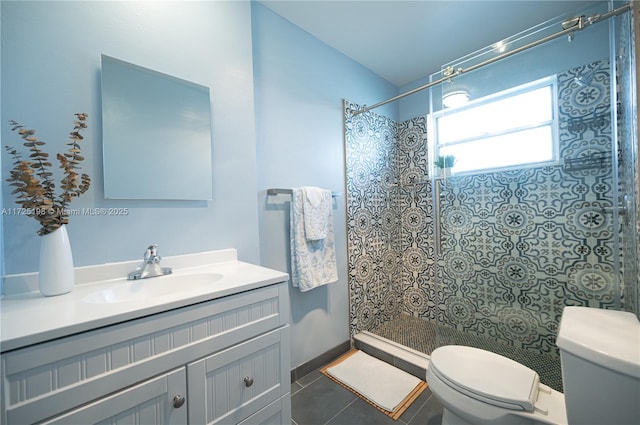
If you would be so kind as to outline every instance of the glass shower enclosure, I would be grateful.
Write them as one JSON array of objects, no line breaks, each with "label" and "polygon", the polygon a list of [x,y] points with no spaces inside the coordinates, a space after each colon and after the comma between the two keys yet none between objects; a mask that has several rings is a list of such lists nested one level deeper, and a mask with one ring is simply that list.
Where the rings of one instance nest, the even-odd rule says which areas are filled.
[{"label": "glass shower enclosure", "polygon": [[[545,384],[562,391],[559,357],[554,343],[563,307],[573,305],[630,310],[638,314],[637,137],[632,13],[628,12],[465,73],[457,73],[571,26],[570,17],[560,17],[443,66],[442,70],[430,77],[431,81],[446,80],[430,89],[430,113],[399,122],[372,112],[350,115],[358,106],[345,101],[345,128],[351,333],[368,331],[427,354],[439,346],[449,344],[470,345],[500,353],[536,370]],[[625,3],[616,2],[577,12],[575,16],[596,16]],[[464,101],[453,106],[443,106],[452,96]]]}]

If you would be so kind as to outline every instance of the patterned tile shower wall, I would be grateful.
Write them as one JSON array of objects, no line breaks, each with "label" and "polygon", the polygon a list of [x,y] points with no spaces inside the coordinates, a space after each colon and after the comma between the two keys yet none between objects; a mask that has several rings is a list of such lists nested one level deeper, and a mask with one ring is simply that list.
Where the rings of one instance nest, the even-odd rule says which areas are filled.
[{"label": "patterned tile shower wall", "polygon": [[346,180],[347,193],[346,198],[347,217],[348,271],[350,302],[350,325],[352,334],[365,330],[370,330],[398,314],[401,309],[402,293],[398,285],[399,261],[399,216],[400,210],[397,200],[397,125],[394,121],[373,113],[368,113],[354,116],[346,112],[358,106],[345,101]]},{"label": "patterned tile shower wall", "polygon": [[[603,308],[613,308],[619,305],[616,269],[619,254],[616,250],[611,213],[605,213],[603,209],[612,207],[612,159],[608,62],[601,61],[558,74],[560,160],[561,165],[485,174],[449,179],[444,185],[443,227],[446,235],[440,278],[443,284],[438,293],[445,324],[527,349],[554,352],[559,319],[564,305],[582,305]],[[587,84],[577,82],[586,75],[594,76]]]},{"label": "patterned tile shower wall", "polygon": [[398,193],[401,208],[400,217],[400,260],[401,268],[399,285],[403,295],[403,313],[435,321],[441,320],[435,283],[434,225],[431,181],[428,176],[427,118],[419,117],[401,123],[398,127],[398,139],[399,153],[398,166],[399,186]]},{"label": "patterned tile shower wall", "polygon": [[[620,303],[616,262],[619,258],[612,229],[612,215],[602,209],[612,207],[613,180],[612,176],[610,104],[608,61],[600,61],[558,74],[560,165],[454,177],[442,181],[441,221],[443,254],[435,265],[433,242],[434,226],[428,162],[426,117],[420,117],[398,123],[371,112],[354,116],[347,113],[345,125],[349,270],[351,333],[370,330],[397,314],[403,313],[433,321],[522,348],[553,353],[561,310],[566,305],[582,305],[615,309]],[[594,75],[589,84],[578,84],[576,77]],[[345,108],[357,108],[346,101]]]}]

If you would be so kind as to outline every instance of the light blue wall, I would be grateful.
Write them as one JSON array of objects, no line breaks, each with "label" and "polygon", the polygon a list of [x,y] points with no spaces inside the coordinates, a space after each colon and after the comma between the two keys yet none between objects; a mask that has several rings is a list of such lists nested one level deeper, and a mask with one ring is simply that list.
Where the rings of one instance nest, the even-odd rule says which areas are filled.
[{"label": "light blue wall", "polygon": [[[266,189],[272,187],[290,188],[310,185],[322,187],[343,193],[336,201],[333,209],[339,277],[338,282],[303,293],[291,287],[292,367],[298,366],[349,339],[346,236],[344,155],[342,99],[346,98],[355,102],[373,104],[397,94],[397,88],[350,59],[324,44],[261,5],[253,3],[253,23],[254,63],[259,204],[261,255],[263,265],[290,273],[289,248],[289,195],[266,196]],[[396,105],[379,110],[393,117],[397,116]]]},{"label": "light blue wall", "polygon": [[[429,90],[423,90],[403,98],[398,101],[399,113],[399,118],[398,122],[403,122],[412,118],[427,115],[429,111]],[[424,77],[422,78],[400,87],[399,92],[404,93],[428,83],[429,81],[428,77]]]},{"label": "light blue wall", "polygon": [[[71,205],[75,208],[102,207],[129,207],[129,216],[108,217],[72,216],[69,231],[76,266],[139,258],[148,243],[158,242],[162,256],[232,247],[238,248],[240,259],[289,272],[288,197],[266,198],[267,187],[323,186],[342,193],[333,209],[340,282],[304,293],[291,290],[292,368],[348,340],[348,311],[342,98],[369,105],[396,95],[398,88],[261,6],[251,2],[2,2],[2,144],[20,145],[20,140],[5,123],[12,118],[37,131],[51,153],[63,150],[74,112],[89,112],[89,126],[85,140],[83,169],[92,177],[92,189]],[[108,201],[104,199],[101,150],[100,59],[101,53],[211,87],[213,133],[214,199],[210,202],[145,201]],[[37,271],[39,244],[37,223],[31,218],[3,215],[6,274]],[[397,105],[387,105],[377,111],[397,120]],[[5,207],[16,205],[4,181],[2,197]],[[11,162],[2,151],[2,168],[6,173]]]},{"label": "light blue wall", "polygon": [[[72,216],[68,228],[76,266],[141,258],[145,247],[152,242],[158,243],[163,256],[225,248],[237,248],[242,260],[259,263],[259,256],[251,32],[251,3],[245,2],[24,2],[1,1],[2,73],[2,145],[20,146],[21,140],[8,129],[7,120],[14,119],[35,130],[51,154],[64,150],[74,112],[87,112],[89,130],[85,133],[83,170],[93,178],[90,190],[71,204],[71,208],[104,207],[129,207],[128,216]],[[213,138],[213,200],[208,202],[178,201],[108,201],[103,198],[100,86],[100,57],[102,53],[209,87],[211,92]],[[8,274],[37,271],[39,244],[36,220],[4,214],[4,269]],[[16,206],[2,175],[2,195],[5,208]],[[7,174],[11,163],[2,149],[2,168]]]}]

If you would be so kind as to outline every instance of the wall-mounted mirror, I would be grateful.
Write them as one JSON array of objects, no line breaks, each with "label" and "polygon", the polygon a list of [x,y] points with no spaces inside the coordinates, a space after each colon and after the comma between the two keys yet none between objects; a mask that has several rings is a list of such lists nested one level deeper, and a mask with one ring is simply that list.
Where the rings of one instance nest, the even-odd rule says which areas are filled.
[{"label": "wall-mounted mirror", "polygon": [[102,103],[104,180],[105,198],[113,199],[212,200],[211,134],[209,88],[106,56],[102,54]]}]

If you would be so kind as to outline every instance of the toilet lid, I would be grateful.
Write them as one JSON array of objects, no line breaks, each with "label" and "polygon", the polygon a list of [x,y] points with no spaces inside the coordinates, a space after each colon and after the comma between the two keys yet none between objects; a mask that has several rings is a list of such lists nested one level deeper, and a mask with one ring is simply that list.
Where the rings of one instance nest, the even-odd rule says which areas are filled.
[{"label": "toilet lid", "polygon": [[453,345],[438,348],[432,352],[429,366],[438,377],[446,381],[449,385],[471,397],[500,407],[517,410],[533,410],[538,393],[539,383],[539,377],[537,373],[529,368],[512,360],[488,351],[466,346],[457,346]]}]

